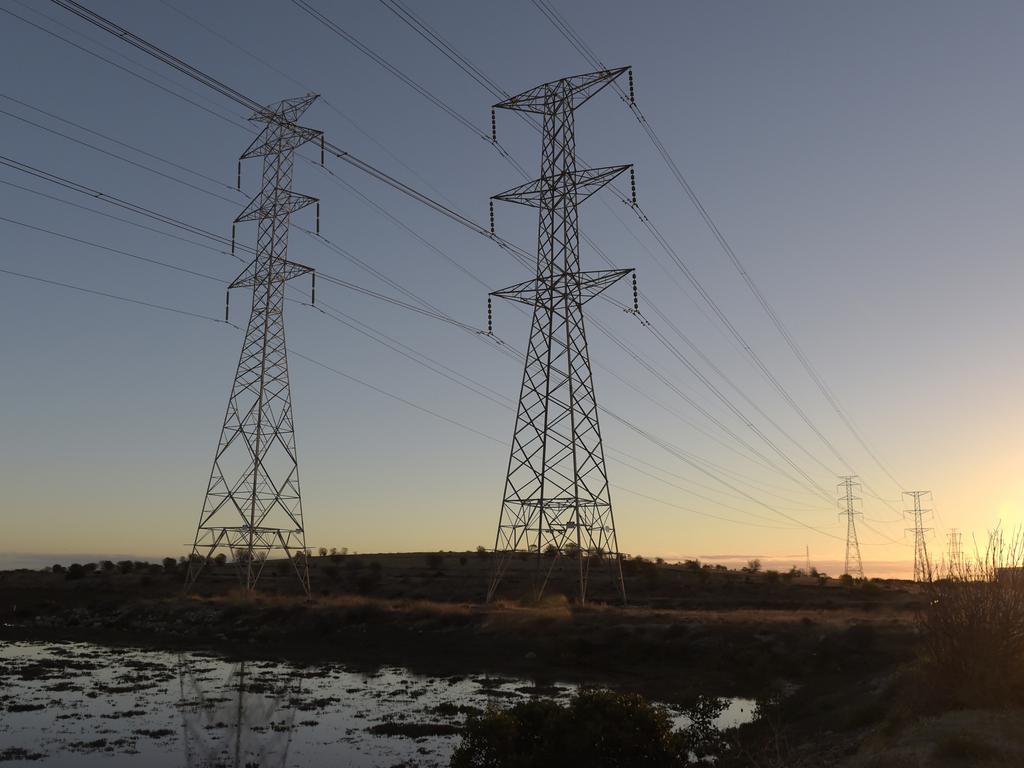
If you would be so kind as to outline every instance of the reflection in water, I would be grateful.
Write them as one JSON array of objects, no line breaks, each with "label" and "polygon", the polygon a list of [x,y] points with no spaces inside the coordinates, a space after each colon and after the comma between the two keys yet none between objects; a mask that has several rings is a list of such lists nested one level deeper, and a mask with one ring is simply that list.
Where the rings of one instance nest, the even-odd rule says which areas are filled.
[{"label": "reflection in water", "polygon": [[[509,707],[534,698],[568,700],[577,686],[482,674],[426,676],[393,666],[363,672],[334,662],[305,667],[275,662],[231,662],[215,655],[104,647],[82,643],[0,642],[0,755],[27,755],[38,768],[165,768],[229,766],[233,768],[307,768],[325,765],[365,768],[404,765],[433,768],[448,766],[467,713],[478,712],[489,706]],[[751,720],[753,702],[733,698],[724,712],[709,709],[702,716],[720,729]],[[675,712],[676,728],[690,724],[686,712]]]},{"label": "reflection in water", "polygon": [[301,695],[301,677],[271,672],[257,664],[243,661],[231,665],[225,680],[218,684],[214,676],[215,668],[202,666],[203,660],[178,655],[178,676],[181,699],[178,705],[182,718],[182,734],[186,764],[190,768],[205,768],[213,766],[229,766],[233,768],[283,768],[286,764],[294,728],[295,710],[292,704]]}]

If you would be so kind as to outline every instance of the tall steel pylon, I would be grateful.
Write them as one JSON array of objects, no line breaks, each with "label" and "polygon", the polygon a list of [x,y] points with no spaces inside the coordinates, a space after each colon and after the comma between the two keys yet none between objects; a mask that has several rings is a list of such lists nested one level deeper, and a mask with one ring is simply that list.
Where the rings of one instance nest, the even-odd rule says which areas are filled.
[{"label": "tall steel pylon", "polygon": [[856,475],[851,476],[841,476],[837,489],[843,492],[837,503],[840,510],[840,516],[847,517],[847,532],[844,573],[854,577],[864,579],[864,574],[856,528],[855,517],[864,515],[859,506],[862,500],[856,493],[861,488]]},{"label": "tall steel pylon", "polygon": [[493,598],[514,551],[532,551],[537,559],[537,597],[541,597],[557,558],[572,554],[578,562],[579,600],[585,602],[591,559],[612,559],[618,593],[626,601],[584,322],[583,305],[634,270],[580,271],[578,205],[631,166],[577,169],[574,117],[575,110],[629,69],[620,67],[548,82],[497,104],[495,108],[532,113],[542,116],[541,177],[492,198],[539,208],[539,227],[536,275],[533,279],[494,292],[490,295],[532,305],[534,310],[495,546],[496,564],[487,599]]},{"label": "tall steel pylon", "polygon": [[253,590],[271,552],[281,551],[290,559],[306,596],[310,591],[284,325],[285,281],[312,272],[311,268],[286,259],[291,214],[318,200],[291,191],[295,151],[307,142],[324,141],[322,132],[295,123],[318,96],[311,95],[283,101],[256,112],[250,119],[265,126],[241,156],[238,175],[241,187],[241,160],[263,157],[261,190],[234,222],[256,221],[258,226],[256,257],[228,287],[253,289],[251,311],[190,559],[187,582],[190,586],[216,551],[224,547],[239,568],[239,577],[246,592]]},{"label": "tall steel pylon", "polygon": [[906,530],[914,534],[915,539],[914,546],[914,581],[922,582],[931,580],[932,571],[927,550],[925,534],[933,529],[924,527],[924,515],[932,511],[928,509],[922,509],[921,504],[922,497],[930,495],[930,491],[918,490],[914,491],[905,491],[903,495],[912,497],[914,508],[905,510],[905,514],[911,519],[913,527]]}]

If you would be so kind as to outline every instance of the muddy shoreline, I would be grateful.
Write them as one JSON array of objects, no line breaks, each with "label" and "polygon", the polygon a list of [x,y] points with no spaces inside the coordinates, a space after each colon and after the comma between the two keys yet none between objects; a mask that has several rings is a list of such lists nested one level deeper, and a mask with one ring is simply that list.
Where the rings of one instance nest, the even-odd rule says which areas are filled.
[{"label": "muddy shoreline", "polygon": [[400,601],[353,597],[307,604],[286,597],[242,602],[226,598],[197,599],[170,597],[23,609],[0,628],[0,641],[31,640],[83,641],[110,646],[128,646],[164,650],[210,650],[229,658],[269,659],[303,663],[335,661],[356,667],[402,666],[416,673],[438,675],[492,673],[517,675],[543,682],[558,679],[634,691],[663,701],[684,702],[711,689],[717,695],[757,698],[780,684],[801,684],[812,678],[856,677],[864,668],[883,669],[909,657],[913,634],[905,616],[898,614],[856,616],[826,611],[697,611],[614,608],[520,608]]}]

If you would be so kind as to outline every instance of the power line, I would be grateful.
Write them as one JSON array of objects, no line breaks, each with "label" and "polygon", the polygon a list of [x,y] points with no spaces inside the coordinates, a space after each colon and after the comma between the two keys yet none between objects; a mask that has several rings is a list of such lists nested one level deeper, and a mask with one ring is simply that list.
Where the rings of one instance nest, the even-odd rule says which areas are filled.
[{"label": "power line", "polygon": [[[173,56],[71,0],[51,0],[55,3],[167,64],[248,108],[252,110],[257,103]],[[448,206],[442,204],[328,142],[325,142],[325,149],[338,158],[465,226],[492,240],[502,248],[516,254],[529,256],[516,247],[491,233]]]},{"label": "power line", "polygon": [[[632,98],[618,85],[619,95],[630,109],[675,178],[731,262],[802,366],[829,404],[875,463],[898,487],[903,488],[864,438],[840,405],[832,392],[810,362],[763,293],[750,275],[665,146]],[[572,28],[570,24],[545,0],[533,0],[534,4],[592,66],[603,66],[600,60]]]},{"label": "power line", "polygon": [[95,145],[5,110],[0,110],[1,114],[85,147],[122,161],[136,167],[150,172],[161,177],[202,193],[216,198],[234,205],[237,201],[174,176]]},{"label": "power line", "polygon": [[[453,47],[397,0],[381,0],[382,4],[495,97],[508,99],[508,93],[460,54]],[[831,474],[831,469],[822,462],[815,453],[808,450],[784,430],[747,396],[684,334],[668,318],[661,310],[654,307],[657,313],[667,325],[675,331],[693,351],[754,408],[764,418],[784,436]],[[743,346],[746,351],[760,363],[753,351],[692,273],[646,216],[638,212],[639,216],[674,259],[720,320]],[[722,394],[707,378],[693,367],[663,335],[651,328],[651,332],[679,359],[721,400]],[[783,396],[787,398],[794,408],[798,408],[795,402],[765,366],[761,364],[762,369]],[[741,421],[776,450],[777,446],[766,438],[747,418],[741,416]],[[606,257],[598,246],[584,234],[583,238],[608,262]],[[831,500],[831,494],[819,485],[815,484],[817,492],[824,498]],[[727,406],[736,413],[735,406],[726,400]],[[528,120],[532,126],[539,129],[536,120]],[[535,116],[516,112],[527,119]],[[791,459],[785,457],[787,462],[795,467]],[[617,82],[612,86],[621,89]],[[404,76],[399,72],[393,72],[398,76]]]},{"label": "power line", "polygon": [[229,325],[225,320],[181,309],[101,291],[63,282],[1,268],[0,273],[45,284],[51,285],[128,303],[139,305],[158,310]]}]

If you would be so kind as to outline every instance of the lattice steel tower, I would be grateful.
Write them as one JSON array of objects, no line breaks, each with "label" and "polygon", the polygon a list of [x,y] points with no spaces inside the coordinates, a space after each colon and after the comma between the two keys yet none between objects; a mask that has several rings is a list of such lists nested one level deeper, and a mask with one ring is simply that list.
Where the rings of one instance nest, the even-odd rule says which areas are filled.
[{"label": "lattice steel tower", "polygon": [[318,96],[310,95],[281,102],[256,112],[250,119],[265,126],[239,160],[239,187],[242,159],[263,157],[261,190],[234,222],[258,222],[256,257],[228,287],[253,289],[251,312],[198,526],[187,579],[191,585],[217,550],[225,547],[236,564],[245,590],[252,591],[271,552],[283,552],[291,561],[305,593],[309,595],[309,580],[286,347],[283,309],[286,280],[312,272],[312,268],[287,260],[290,214],[318,201],[291,191],[295,151],[305,143],[323,140],[322,132],[295,123]]},{"label": "lattice steel tower", "polygon": [[859,578],[863,579],[864,575],[855,522],[855,517],[864,515],[860,507],[862,499],[856,494],[860,487],[857,476],[841,476],[837,489],[842,491],[842,495],[837,502],[840,510],[840,516],[847,517],[847,532],[844,573]]},{"label": "lattice steel tower", "polygon": [[962,570],[963,559],[962,552],[962,534],[958,528],[951,528],[947,535],[947,565],[950,575],[959,575]]},{"label": "lattice steel tower", "polygon": [[931,581],[931,566],[928,555],[926,543],[925,534],[933,529],[924,527],[924,515],[932,511],[928,509],[922,509],[921,504],[922,497],[930,495],[930,491],[905,491],[903,495],[912,497],[913,503],[913,508],[904,511],[912,519],[913,527],[906,530],[914,533],[915,538],[914,547],[914,581]]},{"label": "lattice steel tower", "polygon": [[[541,177],[492,198],[539,208],[539,229],[536,277],[490,294],[534,307],[521,390],[495,546],[497,562],[487,599],[493,596],[514,551],[533,551],[537,557],[538,599],[542,594],[558,557],[574,551],[579,566],[579,601],[585,601],[591,559],[612,558],[618,592],[626,600],[584,323],[583,305],[633,270],[580,271],[578,204],[632,166],[627,165],[577,170],[574,111],[628,69],[621,67],[548,82],[497,104],[496,108],[539,114],[542,118]],[[543,557],[550,556],[551,563],[545,570]]]}]

